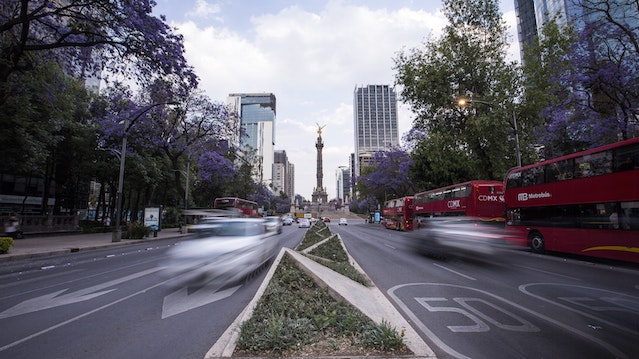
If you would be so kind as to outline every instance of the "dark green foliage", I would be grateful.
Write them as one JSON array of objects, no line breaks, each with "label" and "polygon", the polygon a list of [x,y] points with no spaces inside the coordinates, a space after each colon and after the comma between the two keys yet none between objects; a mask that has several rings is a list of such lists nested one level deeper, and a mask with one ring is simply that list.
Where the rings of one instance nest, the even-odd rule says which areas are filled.
[{"label": "dark green foliage", "polygon": [[252,318],[242,325],[236,350],[243,354],[256,355],[281,355],[286,352],[307,351],[311,348],[327,350],[326,345],[337,337],[347,341],[350,346],[393,353],[408,353],[400,335],[385,324],[378,325],[347,303],[337,301],[324,289],[318,287],[311,278],[299,269],[291,258],[285,256],[281,261],[262,297],[255,308]]},{"label": "dark green foliage", "polygon": [[9,237],[0,237],[0,254],[4,254],[8,253],[9,250],[13,244],[14,241],[13,238]]}]

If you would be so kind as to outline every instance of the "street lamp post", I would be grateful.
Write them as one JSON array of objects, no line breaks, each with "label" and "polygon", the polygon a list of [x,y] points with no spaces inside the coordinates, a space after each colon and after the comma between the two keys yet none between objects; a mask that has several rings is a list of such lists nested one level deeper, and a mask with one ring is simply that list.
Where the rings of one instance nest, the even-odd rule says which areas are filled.
[{"label": "street lamp post", "polygon": [[[515,139],[515,146],[517,161],[517,166],[520,167],[522,166],[520,149],[518,131],[516,115],[514,108],[512,112],[513,120],[511,126],[513,127]],[[471,99],[459,98],[457,101],[458,106],[463,107],[470,103],[479,103],[487,105],[491,107],[495,107],[494,104],[486,101]]]},{"label": "street lamp post", "polygon": [[122,198],[125,164],[127,140],[129,131],[132,125],[143,115],[153,108],[159,106],[171,104],[178,104],[175,102],[165,102],[161,103],[157,103],[149,106],[142,111],[129,122],[128,117],[124,122],[124,129],[122,143],[122,147],[120,153],[120,163],[117,196],[116,207],[115,230],[112,235],[112,242],[120,242],[122,235],[121,223],[122,213]]}]

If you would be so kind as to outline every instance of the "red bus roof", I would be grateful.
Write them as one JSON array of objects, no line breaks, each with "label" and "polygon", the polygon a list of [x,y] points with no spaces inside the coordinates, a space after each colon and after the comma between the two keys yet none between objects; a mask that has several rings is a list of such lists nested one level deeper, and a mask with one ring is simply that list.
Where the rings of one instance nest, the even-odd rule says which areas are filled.
[{"label": "red bus roof", "polygon": [[515,172],[544,165],[562,161],[568,159],[580,157],[586,155],[600,152],[636,143],[639,143],[639,137],[634,138],[590,149],[546,160],[525,166],[512,168],[508,173]]},{"label": "red bus roof", "polygon": [[473,180],[469,181],[459,183],[447,186],[429,190],[417,193],[415,196],[422,195],[422,194],[435,192],[457,187],[464,185],[472,185],[470,186],[479,185],[503,185],[503,181],[489,180]]}]

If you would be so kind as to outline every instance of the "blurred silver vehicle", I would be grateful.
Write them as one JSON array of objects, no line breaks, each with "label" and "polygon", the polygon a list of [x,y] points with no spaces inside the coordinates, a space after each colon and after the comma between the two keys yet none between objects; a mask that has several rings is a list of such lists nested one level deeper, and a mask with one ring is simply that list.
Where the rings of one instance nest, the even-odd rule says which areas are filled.
[{"label": "blurred silver vehicle", "polygon": [[503,223],[499,222],[485,222],[480,219],[471,217],[436,217],[434,218],[420,218],[412,235],[416,247],[419,252],[429,254],[466,254],[471,253],[481,255],[492,255],[503,249],[508,248]]},{"label": "blurred silver vehicle", "polygon": [[205,221],[200,221],[197,226],[190,226],[189,231],[195,234],[196,238],[180,242],[168,251],[169,260],[166,268],[162,271],[165,276],[176,279],[170,284],[177,284],[202,285],[208,283],[223,285],[239,281],[275,256],[279,246],[278,240],[267,231],[266,220],[259,218],[233,218],[221,219],[217,218]]},{"label": "blurred silver vehicle", "polygon": [[267,231],[273,232],[278,234],[282,234],[283,223],[282,219],[280,217],[276,216],[268,216],[270,217],[265,217],[267,229]]}]

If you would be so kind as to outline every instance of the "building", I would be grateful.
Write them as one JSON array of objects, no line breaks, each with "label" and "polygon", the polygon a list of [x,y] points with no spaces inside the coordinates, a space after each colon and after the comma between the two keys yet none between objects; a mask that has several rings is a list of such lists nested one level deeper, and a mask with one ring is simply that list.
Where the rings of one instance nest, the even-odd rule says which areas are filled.
[{"label": "building", "polygon": [[236,137],[231,139],[231,143],[234,148],[238,148],[242,153],[247,153],[254,152],[256,156],[255,171],[256,175],[255,181],[264,184],[268,186],[273,180],[274,149],[275,141],[276,99],[274,94],[270,93],[233,93],[228,96],[227,102],[231,110],[236,113],[238,120],[234,126],[236,129]]},{"label": "building", "polygon": [[282,150],[276,150],[274,153],[273,176],[273,180],[272,184],[274,193],[278,196],[281,191],[286,194],[292,202],[294,198],[294,165],[288,161],[286,151]]},{"label": "building", "polygon": [[336,171],[336,180],[337,198],[341,204],[346,205],[351,202],[351,171],[350,167],[344,166],[340,166]]},{"label": "building", "polygon": [[398,121],[397,114],[397,100],[395,90],[391,85],[368,85],[355,88],[353,101],[354,117],[355,151],[355,163],[354,172],[358,177],[361,172],[361,167],[367,165],[378,151],[386,151],[399,146]]},{"label": "building", "polygon": [[578,5],[575,4],[574,0],[515,0],[515,9],[517,16],[518,35],[520,46],[521,59],[524,59],[523,55],[524,47],[532,44],[536,37],[542,33],[543,26],[554,17],[560,27],[570,24],[574,24],[576,20],[583,16],[583,14]]}]

